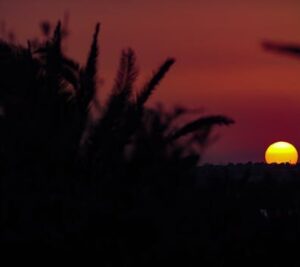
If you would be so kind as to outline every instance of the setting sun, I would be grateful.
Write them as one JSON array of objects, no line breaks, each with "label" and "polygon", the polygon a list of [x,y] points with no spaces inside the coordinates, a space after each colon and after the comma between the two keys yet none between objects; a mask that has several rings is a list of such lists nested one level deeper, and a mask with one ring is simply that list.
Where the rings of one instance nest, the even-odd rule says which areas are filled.
[{"label": "setting sun", "polygon": [[298,159],[298,153],[295,147],[291,144],[287,142],[280,141],[272,144],[268,147],[265,153],[265,159],[268,164],[275,163],[279,163],[277,164],[283,163],[296,164]]}]

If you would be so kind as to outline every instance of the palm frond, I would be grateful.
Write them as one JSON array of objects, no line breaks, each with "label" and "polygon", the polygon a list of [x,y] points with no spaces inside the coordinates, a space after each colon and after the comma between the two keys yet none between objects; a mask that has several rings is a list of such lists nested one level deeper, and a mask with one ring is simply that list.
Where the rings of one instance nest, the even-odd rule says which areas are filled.
[{"label": "palm frond", "polygon": [[136,57],[134,51],[130,48],[126,49],[128,50],[123,50],[121,55],[119,67],[116,78],[115,77],[115,82],[114,86],[112,90],[112,96],[117,95],[124,94],[128,96],[129,97],[132,93],[133,85],[137,77],[138,71],[136,65]]},{"label": "palm frond", "polygon": [[294,44],[282,43],[278,43],[270,41],[266,41],[262,43],[262,45],[265,50],[277,53],[288,54],[293,56],[300,57],[300,45]]},{"label": "palm frond", "polygon": [[82,97],[82,101],[85,108],[87,107],[94,96],[96,89],[96,83],[97,65],[97,61],[99,52],[98,43],[98,37],[100,29],[100,25],[101,24],[97,23],[93,37],[93,39],[90,50],[84,70],[82,72],[83,83],[81,95],[78,97]]},{"label": "palm frond", "polygon": [[112,90],[111,96],[109,97],[105,113],[105,116],[112,116],[112,114],[116,114],[121,115],[125,108],[130,102],[130,98],[132,95],[134,83],[137,77],[138,71],[136,65],[136,59],[135,54],[133,50],[129,48],[129,49],[122,51],[118,71],[115,79],[115,83]]},{"label": "palm frond", "polygon": [[175,58],[168,58],[158,69],[158,70],[154,72],[152,78],[146,83],[141,91],[137,97],[137,104],[138,108],[142,108],[149,98],[160,82],[164,77],[171,67],[175,62]]},{"label": "palm frond", "polygon": [[212,126],[219,125],[229,125],[235,122],[231,119],[221,115],[214,115],[216,116],[212,116],[202,117],[191,122],[186,124],[168,137],[168,141],[173,141],[188,134],[195,132],[204,128],[211,128]]},{"label": "palm frond", "polygon": [[132,108],[133,105],[130,99],[132,94],[134,83],[137,77],[137,72],[135,54],[133,50],[129,48],[129,49],[122,51],[118,70],[112,92],[102,112],[102,116],[91,132],[90,141],[91,145],[88,152],[91,155],[98,154],[107,155],[113,151],[123,152],[124,144],[128,143],[128,139],[136,127],[134,127],[134,110]]}]

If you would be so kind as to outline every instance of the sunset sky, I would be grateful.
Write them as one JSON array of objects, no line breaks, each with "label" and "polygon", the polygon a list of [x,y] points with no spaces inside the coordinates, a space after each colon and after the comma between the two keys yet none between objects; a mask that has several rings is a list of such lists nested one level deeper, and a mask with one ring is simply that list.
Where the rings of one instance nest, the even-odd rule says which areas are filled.
[{"label": "sunset sky", "polygon": [[288,141],[300,149],[300,61],[292,57],[268,53],[260,47],[263,40],[285,41],[300,44],[300,0],[212,0],[208,1],[192,0],[181,1],[177,0],[85,0],[0,0],[0,21],[3,29],[4,21],[6,30],[15,32],[18,42],[23,43],[28,39],[39,35],[39,23],[43,20],[48,20],[54,23],[68,11],[70,36],[66,41],[67,53],[84,63],[90,44],[94,26],[97,21],[102,22],[100,75],[104,80],[104,91],[109,92],[116,69],[121,49],[130,46],[136,50],[141,75],[140,82],[146,79],[157,66],[168,56],[175,56],[177,63],[160,86],[149,105],[159,101],[167,105],[180,104],[195,108],[204,108],[206,114],[222,114],[230,116],[236,121],[235,125],[218,129],[219,140],[210,147],[204,158],[204,162],[223,163],[234,162],[263,161],[265,148],[274,141]]}]

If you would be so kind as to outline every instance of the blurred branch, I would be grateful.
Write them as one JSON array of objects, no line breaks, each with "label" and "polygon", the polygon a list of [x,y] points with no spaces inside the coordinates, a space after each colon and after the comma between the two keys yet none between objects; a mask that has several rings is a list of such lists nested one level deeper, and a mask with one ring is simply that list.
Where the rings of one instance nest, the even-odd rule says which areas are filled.
[{"label": "blurred branch", "polygon": [[265,49],[266,51],[275,52],[273,53],[287,54],[296,57],[300,57],[300,45],[288,43],[279,43],[271,41],[263,41],[262,44],[263,49]]}]

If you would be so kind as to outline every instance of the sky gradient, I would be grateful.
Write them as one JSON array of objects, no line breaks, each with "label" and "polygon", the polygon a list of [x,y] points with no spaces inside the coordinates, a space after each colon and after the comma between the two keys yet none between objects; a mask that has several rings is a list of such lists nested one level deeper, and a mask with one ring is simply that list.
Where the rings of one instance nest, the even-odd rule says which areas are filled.
[{"label": "sky gradient", "polygon": [[69,25],[71,34],[66,43],[67,53],[84,63],[90,44],[94,26],[98,21],[102,23],[100,76],[104,79],[104,92],[110,91],[121,49],[131,46],[137,53],[141,76],[140,81],[145,80],[158,65],[168,56],[175,56],[177,63],[160,86],[150,103],[161,102],[169,106],[179,104],[195,108],[205,108],[205,114],[223,114],[233,118],[237,123],[229,128],[220,128],[215,132],[220,136],[218,141],[209,148],[204,158],[204,162],[222,163],[235,162],[260,162],[264,160],[264,151],[270,143],[283,140],[290,142],[300,149],[300,61],[294,58],[265,52],[259,43],[264,40],[284,41],[296,43],[300,43],[299,29],[300,25],[300,1],[296,0],[279,1],[275,0],[246,0],[242,1],[224,0],[198,1],[154,0],[150,1],[124,0],[73,1],[69,0],[0,0],[0,21],[5,22],[5,28],[15,31],[18,42],[23,43],[28,39],[39,35],[39,24],[41,20],[49,19],[53,23],[62,18],[67,10],[70,16]]}]

